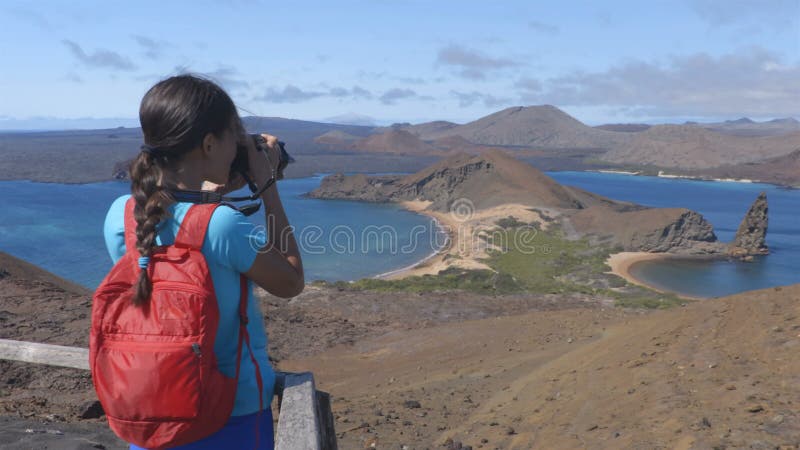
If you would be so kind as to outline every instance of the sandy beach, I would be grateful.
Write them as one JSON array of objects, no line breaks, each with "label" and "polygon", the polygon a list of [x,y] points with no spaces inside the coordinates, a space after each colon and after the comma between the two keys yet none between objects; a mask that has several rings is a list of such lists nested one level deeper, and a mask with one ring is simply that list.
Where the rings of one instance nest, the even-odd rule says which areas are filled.
[{"label": "sandy beach", "polygon": [[670,293],[682,298],[693,299],[700,299],[702,298],[689,296],[677,292],[667,291],[663,289],[649,284],[633,276],[630,272],[631,267],[640,262],[675,258],[675,255],[663,253],[639,252],[622,252],[610,255],[606,262],[611,268],[610,272],[624,279],[630,283],[663,293]]},{"label": "sandy beach", "polygon": [[[434,219],[439,227],[448,237],[446,244],[440,249],[415,264],[379,275],[374,278],[393,280],[411,276],[434,275],[448,268],[455,267],[474,270],[480,269],[493,270],[480,260],[486,257],[486,247],[481,248],[474,245],[472,237],[479,229],[493,226],[497,220],[512,216],[525,223],[538,222],[545,228],[548,222],[542,219],[541,215],[524,205],[509,204],[470,213],[468,217],[460,216],[451,212],[433,211],[426,209],[432,202],[415,200],[400,202],[404,208],[416,213],[425,215]],[[611,273],[620,277],[633,284],[662,293],[670,293],[686,299],[701,299],[657,287],[635,277],[630,272],[631,267],[640,262],[675,258],[675,255],[663,253],[641,252],[621,252],[610,255],[606,262],[611,268]]]},{"label": "sandy beach", "polygon": [[511,216],[524,223],[539,222],[545,228],[546,224],[539,213],[531,210],[529,206],[517,204],[507,204],[479,211],[469,210],[463,213],[434,211],[426,209],[432,202],[415,200],[399,202],[405,209],[433,218],[439,227],[448,237],[445,245],[439,250],[413,265],[379,275],[375,278],[388,279],[398,279],[411,276],[436,275],[441,271],[453,267],[472,270],[493,270],[480,260],[488,256],[486,252],[490,245],[477,237],[481,231],[496,226],[496,221]]},{"label": "sandy beach", "polygon": [[[471,245],[472,237],[478,228],[493,226],[498,219],[513,216],[524,222],[538,222],[546,227],[547,221],[543,221],[540,214],[523,205],[510,204],[475,212],[464,218],[450,212],[433,211],[426,209],[431,202],[417,200],[399,203],[406,209],[433,218],[439,228],[449,237],[443,247],[415,264],[379,275],[374,278],[393,280],[411,276],[434,275],[448,268],[455,267],[474,270],[480,269],[493,270],[480,260],[486,257],[486,247],[481,248]],[[677,258],[674,254],[643,252],[621,252],[610,255],[606,262],[611,268],[610,273],[618,276],[633,284],[662,293],[670,293],[682,298],[697,300],[701,298],[666,290],[648,283],[633,276],[630,271],[632,266],[641,262]]]}]

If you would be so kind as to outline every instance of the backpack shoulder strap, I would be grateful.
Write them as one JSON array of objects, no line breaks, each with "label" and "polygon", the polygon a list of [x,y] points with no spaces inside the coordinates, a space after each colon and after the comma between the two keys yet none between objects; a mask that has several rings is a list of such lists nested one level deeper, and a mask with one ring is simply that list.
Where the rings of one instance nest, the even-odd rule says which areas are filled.
[{"label": "backpack shoulder strap", "polygon": [[126,202],[124,216],[124,235],[126,250],[127,252],[132,254],[136,252],[136,223],[134,213],[135,201],[132,195]]},{"label": "backpack shoulder strap", "polygon": [[254,355],[251,347],[249,334],[247,330],[247,325],[249,321],[247,313],[248,290],[247,279],[243,274],[240,274],[240,291],[239,314],[240,321],[238,342],[235,377],[238,386],[241,363],[241,358],[243,342],[246,344],[250,358],[255,370],[255,375],[257,383],[259,399],[259,409],[257,414],[256,428],[255,432],[256,436],[256,446],[257,448],[260,434],[260,428],[257,424],[260,423],[261,413],[264,408],[263,397],[263,382],[259,365]]},{"label": "backpack shoulder strap", "polygon": [[[210,219],[214,211],[221,204],[194,204],[189,208],[180,225],[178,233],[175,239],[174,245],[181,247],[192,248],[200,250],[204,241]],[[136,252],[136,222],[134,213],[135,201],[132,196],[126,202],[125,209],[124,228],[126,252]]]},{"label": "backpack shoulder strap", "polygon": [[187,212],[180,225],[178,233],[175,239],[174,245],[180,247],[192,248],[200,250],[204,241],[210,219],[214,211],[221,204],[193,204]]}]

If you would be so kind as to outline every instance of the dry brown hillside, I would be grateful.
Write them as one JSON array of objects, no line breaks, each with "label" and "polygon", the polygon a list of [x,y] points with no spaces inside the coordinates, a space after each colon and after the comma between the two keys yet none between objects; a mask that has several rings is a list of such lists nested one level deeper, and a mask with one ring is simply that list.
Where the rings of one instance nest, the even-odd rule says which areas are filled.
[{"label": "dry brown hillside", "polygon": [[611,150],[601,157],[604,161],[632,165],[651,165],[661,167],[670,167],[686,169],[701,169],[715,167],[725,164],[736,164],[756,161],[787,154],[797,149],[800,139],[800,133],[794,133],[777,136],[753,137],[723,134],[692,125],[658,125],[641,132],[630,134],[631,139],[620,146]]},{"label": "dry brown hillside", "polygon": [[359,140],[353,143],[351,148],[355,150],[361,151],[391,153],[414,154],[425,154],[427,155],[439,153],[437,149],[431,145],[421,140],[415,135],[403,130],[394,129],[390,129],[380,134],[376,134]]},{"label": "dry brown hillside", "polygon": [[613,309],[579,309],[538,312],[440,325],[421,330],[397,331],[346,347],[335,348],[310,358],[282,362],[283,369],[315,371],[320,387],[333,395],[341,448],[363,448],[375,443],[377,448],[436,448],[444,443],[494,449],[636,449],[791,448],[800,444],[800,360],[796,357],[800,343],[800,284],[693,303],[681,308],[638,316]]},{"label": "dry brown hillside", "polygon": [[462,154],[445,159],[418,172],[402,178],[398,184],[404,187],[409,199],[417,198],[434,202],[432,208],[446,209],[454,199],[469,199],[479,209],[509,203],[517,203],[548,207],[574,208],[582,205],[577,195],[537,169],[503,152],[495,150],[484,152],[477,156]]},{"label": "dry brown hillside", "polygon": [[554,106],[548,105],[507,108],[469,123],[453,127],[422,129],[417,131],[422,139],[433,139],[455,135],[460,136],[471,142],[488,145],[520,146],[554,148],[613,148],[630,139],[629,134],[592,128],[582,123]]},{"label": "dry brown hillside", "polygon": [[761,161],[732,165],[727,165],[707,170],[707,174],[719,178],[730,178],[758,180],[792,186],[796,186],[800,185],[800,139],[797,144],[798,149],[789,154]]},{"label": "dry brown hillside", "polygon": [[338,148],[342,149],[347,148],[362,137],[353,135],[339,130],[331,130],[313,139],[315,143],[326,145],[334,148]]},{"label": "dry brown hillside", "polygon": [[[800,284],[692,303],[667,311],[649,312],[611,307],[609,301],[594,296],[537,294],[485,296],[461,292],[403,293],[355,292],[309,287],[302,295],[288,302],[259,293],[272,337],[270,351],[282,370],[313,370],[319,388],[331,392],[340,448],[450,448],[462,445],[488,449],[796,448],[800,441],[800,359]],[[78,419],[93,394],[87,372],[7,362],[0,364],[0,443],[16,443],[14,448],[39,448],[88,441],[104,443],[105,448],[121,448],[101,419]],[[0,260],[1,337],[85,346],[89,306],[88,293],[4,254]],[[65,435],[25,433],[25,428],[40,429],[64,430]]]}]

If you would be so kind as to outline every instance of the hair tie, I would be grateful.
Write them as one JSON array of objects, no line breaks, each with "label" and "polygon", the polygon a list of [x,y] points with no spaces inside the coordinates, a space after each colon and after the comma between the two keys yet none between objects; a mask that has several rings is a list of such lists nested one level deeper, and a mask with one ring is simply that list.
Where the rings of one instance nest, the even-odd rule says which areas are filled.
[{"label": "hair tie", "polygon": [[146,270],[148,267],[150,261],[150,257],[139,257],[138,262],[139,268]]},{"label": "hair tie", "polygon": [[157,156],[161,153],[159,147],[147,145],[148,144],[144,144],[140,146],[140,150],[145,153],[147,153],[153,156]]}]

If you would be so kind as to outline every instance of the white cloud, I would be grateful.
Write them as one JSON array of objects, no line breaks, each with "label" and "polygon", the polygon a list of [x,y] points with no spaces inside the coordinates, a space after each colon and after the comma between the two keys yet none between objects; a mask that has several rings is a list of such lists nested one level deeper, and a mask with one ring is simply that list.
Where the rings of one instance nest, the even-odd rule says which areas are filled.
[{"label": "white cloud", "polygon": [[577,71],[545,80],[526,79],[517,84],[522,100],[531,103],[546,103],[568,106],[610,106],[624,108],[631,114],[658,116],[682,115],[717,116],[745,115],[759,117],[800,115],[800,65],[796,62],[787,62],[768,50],[757,48],[750,48],[736,53],[716,57],[703,53],[672,57],[665,62],[628,61],[600,72]]},{"label": "white cloud", "polygon": [[413,98],[417,97],[417,93],[410,89],[399,88],[395,88],[387,91],[379,98],[382,103],[387,105],[391,105],[395,103],[399,100]]},{"label": "white cloud", "polygon": [[148,37],[139,35],[133,35],[132,38],[142,47],[145,56],[149,59],[155,60],[160,59],[163,55],[163,48],[169,45],[165,41],[157,41]]},{"label": "white cloud", "polygon": [[87,66],[98,68],[108,68],[116,70],[129,71],[135,70],[136,66],[127,58],[114,51],[103,49],[98,49],[91,53],[86,52],[76,43],[67,39],[61,41],[78,60]]},{"label": "white cloud", "polygon": [[488,108],[492,108],[508,104],[512,100],[509,98],[497,97],[493,95],[476,91],[468,92],[453,91],[449,92],[458,100],[460,107],[468,107],[479,101]]},{"label": "white cloud", "polygon": [[368,99],[372,98],[371,92],[359,86],[353,86],[352,88],[334,87],[326,88],[323,90],[305,90],[290,84],[281,88],[269,87],[263,95],[256,97],[255,100],[262,101],[269,103],[300,103],[323,97],[329,97],[342,99],[346,98],[355,99]]},{"label": "white cloud", "polygon": [[487,72],[500,69],[519,66],[518,62],[505,58],[495,58],[473,49],[458,45],[452,44],[439,50],[436,61],[437,65],[451,66],[460,69],[459,75],[465,78],[475,80],[482,80],[486,78]]}]

